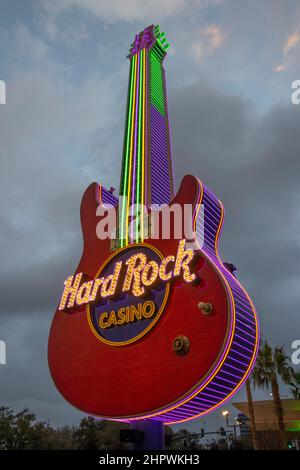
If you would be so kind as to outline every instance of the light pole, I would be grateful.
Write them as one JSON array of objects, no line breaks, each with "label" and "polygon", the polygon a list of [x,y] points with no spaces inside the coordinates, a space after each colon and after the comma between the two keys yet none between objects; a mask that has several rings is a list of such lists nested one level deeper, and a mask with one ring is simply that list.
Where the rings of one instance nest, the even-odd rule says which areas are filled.
[{"label": "light pole", "polygon": [[225,418],[226,419],[226,423],[227,427],[232,428],[233,428],[234,432],[234,433],[235,441],[237,437],[236,428],[237,427],[236,424],[229,424],[229,412],[228,410],[224,410],[222,413],[222,414]]}]

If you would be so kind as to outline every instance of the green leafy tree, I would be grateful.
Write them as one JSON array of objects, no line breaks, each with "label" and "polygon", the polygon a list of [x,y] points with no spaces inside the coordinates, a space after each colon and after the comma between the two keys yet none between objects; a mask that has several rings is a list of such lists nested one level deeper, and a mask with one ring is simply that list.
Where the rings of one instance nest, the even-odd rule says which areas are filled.
[{"label": "green leafy tree", "polygon": [[278,428],[281,434],[282,446],[285,449],[285,435],[284,414],[279,391],[278,378],[280,378],[285,384],[289,384],[294,376],[294,372],[291,366],[289,357],[286,355],[282,346],[273,348],[269,345],[267,341],[263,341],[259,352],[252,376],[254,386],[265,388],[271,387],[274,404],[274,410],[277,420]]},{"label": "green leafy tree", "polygon": [[52,449],[49,437],[53,431],[46,422],[37,422],[34,414],[27,409],[17,413],[15,413],[10,408],[4,407],[0,407],[0,449],[10,450],[33,449]]},{"label": "green leafy tree", "polygon": [[55,429],[51,429],[51,432],[48,437],[49,444],[52,449],[65,450],[76,450],[77,448],[76,443],[74,438],[74,434],[77,428],[75,426],[69,427],[71,426],[65,426]]},{"label": "green leafy tree", "polygon": [[110,421],[104,421],[99,419],[95,419],[91,417],[82,418],[80,425],[74,432],[74,440],[78,449],[86,450],[93,449],[101,450],[110,449],[126,449],[125,444],[120,443],[119,434],[120,436],[120,428],[126,426],[119,423],[115,423]]},{"label": "green leafy tree", "polygon": [[82,419],[78,428],[74,433],[74,439],[77,445],[78,449],[86,450],[93,449],[99,449],[101,442],[100,436],[104,426],[104,421],[100,420],[96,420],[92,417],[88,417]]},{"label": "green leafy tree", "polygon": [[67,426],[55,429],[51,427],[48,423],[37,421],[35,415],[25,408],[22,412],[15,413],[11,408],[0,407],[0,449],[5,450],[39,450],[58,449],[62,450],[73,449],[126,449],[125,444],[121,444],[119,437],[120,427],[126,426],[122,424],[99,420],[92,418],[84,418],[78,427],[71,427]]},{"label": "green leafy tree", "polygon": [[294,373],[294,377],[292,379],[289,383],[290,390],[293,396],[296,400],[300,400],[300,372],[296,372],[298,373]]}]

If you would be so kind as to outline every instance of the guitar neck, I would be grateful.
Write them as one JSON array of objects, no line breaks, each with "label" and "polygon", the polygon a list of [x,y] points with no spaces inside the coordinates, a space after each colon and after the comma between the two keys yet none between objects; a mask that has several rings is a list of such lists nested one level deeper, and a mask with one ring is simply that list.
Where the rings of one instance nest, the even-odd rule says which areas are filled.
[{"label": "guitar neck", "polygon": [[129,226],[133,218],[138,219],[140,205],[148,207],[152,204],[160,204],[169,203],[174,194],[174,187],[169,124],[166,89],[165,72],[163,68],[163,62],[168,45],[163,33],[152,25],[147,28],[136,37],[129,54],[130,66],[126,120],[120,186],[120,205],[119,236],[120,246],[143,241],[143,216],[132,230]]}]

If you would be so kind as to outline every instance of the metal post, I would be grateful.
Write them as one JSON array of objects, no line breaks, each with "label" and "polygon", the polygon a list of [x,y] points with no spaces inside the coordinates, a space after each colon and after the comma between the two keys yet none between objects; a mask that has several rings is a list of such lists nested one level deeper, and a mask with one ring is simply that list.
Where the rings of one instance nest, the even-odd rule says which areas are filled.
[{"label": "metal post", "polygon": [[134,422],[130,425],[131,429],[136,429],[142,431],[144,434],[144,438],[141,444],[131,444],[131,450],[164,450],[164,423],[150,419],[144,419],[146,420],[141,420]]},{"label": "metal post", "polygon": [[228,415],[226,415],[226,423],[227,427],[230,427],[234,429],[234,435],[236,441],[237,438],[236,426],[235,424],[231,425],[229,424]]}]

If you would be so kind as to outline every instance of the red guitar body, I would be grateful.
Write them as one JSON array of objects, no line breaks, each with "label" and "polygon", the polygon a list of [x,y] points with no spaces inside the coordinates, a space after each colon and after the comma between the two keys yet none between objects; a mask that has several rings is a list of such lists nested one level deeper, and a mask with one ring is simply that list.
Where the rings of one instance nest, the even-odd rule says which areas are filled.
[{"label": "red guitar body", "polygon": [[[223,219],[223,205],[194,176],[186,176],[171,204],[191,204],[195,209],[190,221],[191,228],[197,228],[196,240],[199,246],[193,272],[197,274],[198,283],[187,283],[179,279],[170,282],[169,293],[163,313],[151,330],[137,341],[118,347],[101,341],[93,332],[88,321],[86,307],[69,312],[56,310],[52,324],[49,339],[48,355],[51,374],[59,391],[72,405],[89,414],[110,419],[126,421],[151,417],[169,423],[187,420],[211,411],[228,399],[239,387],[251,369],[257,351],[258,335],[258,326],[254,307],[246,292],[231,273],[225,268],[218,255],[218,241]],[[105,202],[103,195],[109,193],[94,182],[88,188],[83,197],[81,207],[81,220],[83,235],[83,253],[76,272],[82,272],[90,279],[94,279],[102,266],[111,255],[110,239],[100,240],[95,233],[99,218],[96,214],[97,207]],[[179,240],[174,238],[171,230],[171,239],[144,240],[146,244],[152,246],[164,257],[176,254]],[[179,355],[174,352],[173,341],[178,335],[188,338],[190,347],[187,354]],[[208,316],[198,306],[199,302],[211,304],[214,309]],[[204,214],[197,214],[197,204],[204,204]],[[128,245],[128,251],[136,245]]]}]

